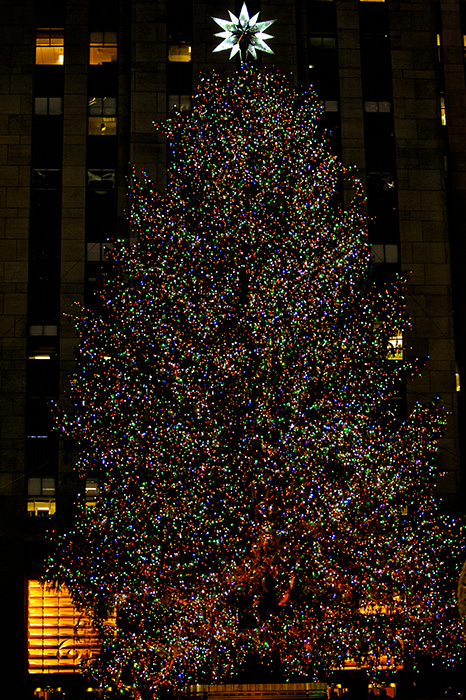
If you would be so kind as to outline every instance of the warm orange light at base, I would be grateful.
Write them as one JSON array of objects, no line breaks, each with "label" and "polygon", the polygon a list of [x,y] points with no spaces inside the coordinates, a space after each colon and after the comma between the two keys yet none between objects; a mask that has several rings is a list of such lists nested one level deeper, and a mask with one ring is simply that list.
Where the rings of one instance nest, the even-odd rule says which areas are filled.
[{"label": "warm orange light at base", "polygon": [[87,616],[76,609],[67,590],[63,587],[56,590],[49,589],[36,580],[28,580],[28,673],[33,674],[66,673],[80,672],[81,663],[99,653],[99,640]]}]

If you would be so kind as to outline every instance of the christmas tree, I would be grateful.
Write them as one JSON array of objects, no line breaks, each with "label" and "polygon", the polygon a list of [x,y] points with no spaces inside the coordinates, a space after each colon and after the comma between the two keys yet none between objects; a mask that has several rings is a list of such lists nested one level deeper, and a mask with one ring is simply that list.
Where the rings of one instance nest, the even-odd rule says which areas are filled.
[{"label": "christmas tree", "polygon": [[[70,394],[73,408],[61,421],[62,432],[78,446],[77,472],[83,484],[73,530],[61,536],[48,576],[68,587],[77,605],[91,613],[102,634],[102,653],[92,669],[104,684],[133,686],[137,697],[152,697],[161,687],[184,688],[190,683],[238,679],[253,658],[264,677],[320,679],[349,660],[375,674],[378,667],[395,669],[414,651],[428,655],[437,663],[453,664],[460,653],[460,629],[454,598],[457,537],[454,523],[441,518],[433,493],[438,472],[437,443],[445,423],[439,404],[417,405],[404,422],[390,415],[391,400],[416,370],[392,351],[391,339],[402,334],[406,324],[402,279],[381,289],[373,285],[362,188],[354,172],[343,167],[331,152],[319,121],[321,108],[314,94],[292,90],[283,76],[246,66],[226,78],[213,73],[202,80],[191,114],[172,116],[163,127],[172,150],[167,191],[158,193],[147,176],[131,178],[131,224],[138,238],[134,245],[118,244],[102,295],[102,312],[84,311],[77,323],[81,338]],[[100,491],[94,508],[85,507],[84,479],[100,480]],[[116,629],[104,622],[116,610]],[[344,207],[342,192],[352,192],[350,203]]]}]

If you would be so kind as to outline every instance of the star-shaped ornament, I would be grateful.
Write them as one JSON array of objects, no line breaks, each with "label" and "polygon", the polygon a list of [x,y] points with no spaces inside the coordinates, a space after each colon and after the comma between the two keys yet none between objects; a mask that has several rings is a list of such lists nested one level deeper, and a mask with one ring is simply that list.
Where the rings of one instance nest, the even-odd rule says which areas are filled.
[{"label": "star-shaped ornament", "polygon": [[239,17],[237,17],[229,10],[230,21],[217,18],[213,18],[216,23],[221,27],[223,31],[214,35],[224,40],[212,51],[215,52],[230,49],[230,60],[239,52],[242,63],[244,62],[249,54],[255,59],[257,59],[257,50],[272,54],[274,53],[264,41],[274,37],[264,32],[276,20],[258,22],[259,12],[250,18],[246,3],[243,4]]}]

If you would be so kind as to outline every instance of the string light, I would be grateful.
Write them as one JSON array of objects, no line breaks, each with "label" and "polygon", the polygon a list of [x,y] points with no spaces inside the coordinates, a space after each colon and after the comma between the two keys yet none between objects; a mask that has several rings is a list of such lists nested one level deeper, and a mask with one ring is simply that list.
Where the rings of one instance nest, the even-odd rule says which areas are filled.
[{"label": "string light", "polygon": [[[331,153],[319,122],[321,109],[315,95],[296,93],[280,75],[245,66],[229,78],[211,74],[202,79],[191,115],[173,115],[163,127],[172,152],[167,192],[157,193],[149,178],[132,177],[130,193],[136,245],[115,245],[113,270],[105,283],[101,316],[85,310],[78,323],[81,339],[70,395],[74,410],[61,418],[62,433],[77,445],[77,475],[102,482],[93,508],[88,509],[83,485],[73,529],[60,537],[47,576],[67,585],[76,604],[93,613],[103,639],[102,654],[91,670],[99,682],[149,695],[161,688],[238,678],[251,658],[259,658],[259,668],[279,671],[282,677],[317,679],[349,661],[366,667],[374,680],[382,667],[396,669],[406,654],[427,653],[438,663],[454,664],[462,652],[454,595],[459,540],[458,526],[440,515],[433,493],[439,470],[436,445],[445,424],[439,404],[417,405],[404,423],[389,415],[390,401],[414,370],[405,360],[390,358],[389,341],[407,328],[402,279],[378,291],[370,283],[370,258],[361,185],[352,169],[345,169]],[[345,210],[341,195],[343,182],[353,189],[353,200]],[[117,609],[117,632],[104,624],[108,610]]]}]

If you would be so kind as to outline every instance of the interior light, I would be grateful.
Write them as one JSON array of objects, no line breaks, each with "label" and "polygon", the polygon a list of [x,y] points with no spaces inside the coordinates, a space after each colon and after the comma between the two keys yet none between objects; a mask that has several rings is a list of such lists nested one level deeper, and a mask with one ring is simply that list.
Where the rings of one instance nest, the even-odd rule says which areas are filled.
[{"label": "interior light", "polygon": [[100,130],[102,133],[105,132],[107,127],[106,126],[104,122],[102,122],[100,126]]},{"label": "interior light", "polygon": [[33,355],[29,356],[29,359],[38,360],[50,360],[51,358],[51,356],[50,355],[42,354],[36,354],[38,355]]},{"label": "interior light", "polygon": [[65,64],[64,63],[64,55],[62,54],[58,56],[58,63],[61,65]]}]

